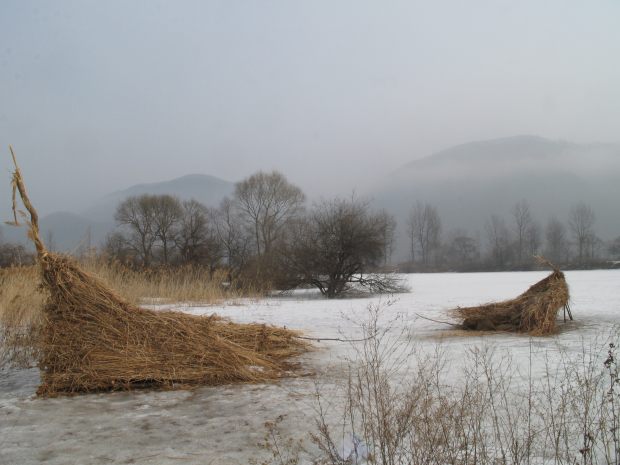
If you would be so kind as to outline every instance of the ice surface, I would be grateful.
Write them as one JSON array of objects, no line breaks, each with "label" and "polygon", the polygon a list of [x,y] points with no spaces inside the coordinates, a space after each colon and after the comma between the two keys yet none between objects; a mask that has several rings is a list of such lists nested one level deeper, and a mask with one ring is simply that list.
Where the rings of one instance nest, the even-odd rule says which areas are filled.
[{"label": "ice surface", "polygon": [[[319,349],[302,357],[305,368],[317,375],[261,385],[239,385],[202,388],[191,391],[112,393],[39,400],[34,395],[38,382],[38,370],[0,371],[0,464],[202,464],[246,464],[250,458],[265,456],[266,452],[258,447],[265,434],[264,423],[282,415],[281,429],[295,437],[304,437],[313,427],[316,406],[313,395],[317,385],[329,392],[343,376],[343,359],[353,353],[348,344],[325,340],[317,345]],[[411,289],[410,293],[389,297],[345,299],[328,301],[309,291],[257,300],[236,301],[227,305],[206,307],[182,306],[182,310],[192,314],[217,313],[241,322],[261,322],[302,329],[310,336],[321,338],[360,336],[358,324],[366,319],[368,304],[383,305],[387,317],[402,315],[401,323],[411,328],[413,341],[423,350],[432,350],[440,344],[456,374],[466,347],[491,347],[499,353],[509,353],[518,362],[526,360],[534,346],[535,374],[542,372],[542,356],[563,347],[577,351],[593,342],[601,342],[620,321],[620,270],[566,272],[573,312],[577,321],[564,327],[557,336],[531,339],[526,336],[496,334],[478,337],[441,337],[449,327],[419,318],[417,314],[446,321],[446,310],[458,305],[465,306],[514,297],[548,273],[540,272],[405,275]],[[330,400],[337,404],[338,400],[334,390]]]}]

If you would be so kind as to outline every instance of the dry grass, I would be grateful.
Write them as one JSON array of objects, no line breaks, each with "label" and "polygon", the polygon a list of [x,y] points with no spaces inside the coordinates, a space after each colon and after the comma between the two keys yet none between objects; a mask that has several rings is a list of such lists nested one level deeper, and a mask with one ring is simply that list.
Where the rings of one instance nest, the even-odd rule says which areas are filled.
[{"label": "dry grass", "polygon": [[515,299],[472,307],[458,308],[454,310],[455,315],[463,320],[462,325],[463,329],[478,331],[483,330],[497,330],[527,332],[533,335],[547,335],[555,332],[557,316],[560,309],[567,307],[569,300],[569,293],[567,284],[563,273],[556,269],[548,276],[535,284]]},{"label": "dry grass", "polygon": [[[212,274],[204,268],[191,266],[158,270],[135,270],[121,264],[93,258],[79,261],[80,267],[99,278],[110,288],[115,289],[122,298],[135,305],[157,302],[162,303],[188,302],[205,305],[220,303],[224,300],[260,296],[259,292],[251,288],[234,289],[227,286],[225,273],[218,271]],[[43,304],[45,299],[45,291],[41,289],[40,267],[36,266],[0,268],[0,324],[6,327],[23,327],[33,325],[41,321]]]},{"label": "dry grass", "polygon": [[[45,300],[39,319],[31,318],[26,346],[35,356],[42,374],[39,395],[150,387],[171,388],[202,384],[218,384],[238,381],[253,382],[278,378],[289,373],[292,366],[288,359],[307,350],[308,345],[295,331],[263,325],[233,323],[215,316],[203,317],[168,311],[156,311],[140,308],[116,294],[104,281],[84,270],[69,257],[49,252],[40,238],[37,213],[29,199],[14,154],[15,170],[13,177],[13,208],[17,224],[17,191],[30,215],[29,236],[36,248]],[[172,274],[147,275],[147,287],[132,290],[139,296],[160,297],[153,294],[165,282],[168,290],[181,288],[182,294],[176,293],[174,297],[195,292],[192,296],[213,296],[213,290],[205,293],[196,283],[203,275],[191,275],[190,283],[170,279]],[[131,275],[123,274],[112,268],[108,276],[125,289],[132,286]],[[5,340],[8,350],[18,350],[24,345],[16,346]]]},{"label": "dry grass", "polygon": [[32,361],[33,357],[32,342],[37,330],[41,326],[43,315],[42,311],[45,295],[39,287],[40,279],[40,272],[37,266],[0,269],[0,366],[6,363],[19,366],[28,366]]},{"label": "dry grass", "polygon": [[[214,384],[237,381],[255,381],[277,378],[292,366],[285,360],[306,350],[307,346],[294,331],[258,324],[237,324],[216,316],[198,317],[170,311],[159,312],[140,309],[135,305],[146,298],[164,301],[190,301],[213,303],[225,298],[242,296],[241,291],[228,291],[216,276],[212,279],[206,271],[188,267],[149,273],[132,270],[120,265],[91,260],[84,267],[95,272],[84,272],[68,258],[51,255],[45,255],[45,286],[41,286],[41,271],[38,266],[1,269],[0,277],[0,362],[18,366],[27,366],[37,362],[43,371],[43,382],[39,394],[50,395],[62,392],[92,391],[151,386],[168,388],[196,384]],[[125,295],[115,295],[109,287],[119,287]],[[55,289],[51,295],[46,289]]]},{"label": "dry grass", "polygon": [[0,269],[0,323],[4,325],[13,326],[27,325],[39,321],[41,317],[41,309],[43,305],[45,297],[43,291],[39,288],[40,282],[40,271],[38,267],[34,266],[16,267]]},{"label": "dry grass", "polygon": [[[100,260],[89,260],[82,266],[91,271],[83,271],[69,259],[53,255],[45,255],[45,286],[41,286],[41,271],[38,266],[3,269],[0,274],[0,361],[19,366],[31,365],[38,359],[39,367],[45,367],[40,394],[127,388],[146,385],[166,387],[196,384],[213,384],[235,381],[254,381],[281,376],[290,366],[284,360],[305,351],[306,346],[293,331],[257,324],[236,324],[216,316],[199,317],[173,312],[156,312],[136,308],[140,301],[156,299],[161,302],[190,301],[209,304],[233,297],[241,297],[245,291],[232,291],[223,286],[222,275],[211,276],[206,270],[189,267],[148,272],[132,270],[119,264],[110,264]],[[46,291],[56,279],[59,285],[52,296]],[[121,291],[118,296],[107,289],[119,287]]]},{"label": "dry grass", "polygon": [[292,367],[286,360],[305,351],[307,344],[298,338],[295,331],[268,326],[236,324],[215,316],[203,317],[168,311],[150,311],[132,305],[109,289],[103,282],[83,270],[69,258],[54,254],[46,254],[39,258],[43,274],[43,285],[50,293],[44,309],[44,322],[38,338],[39,367],[42,371],[42,383],[38,391],[40,395],[149,387],[171,388],[190,385],[261,381],[281,377]]},{"label": "dry grass", "polygon": [[232,288],[228,286],[227,275],[222,269],[212,273],[204,267],[190,265],[173,268],[166,268],[149,270],[145,269],[138,270],[130,268],[119,263],[94,258],[80,261],[81,268],[98,277],[127,300],[135,304],[155,302],[167,303],[190,302],[208,305],[221,302],[226,299],[259,296],[260,292],[252,288]]}]

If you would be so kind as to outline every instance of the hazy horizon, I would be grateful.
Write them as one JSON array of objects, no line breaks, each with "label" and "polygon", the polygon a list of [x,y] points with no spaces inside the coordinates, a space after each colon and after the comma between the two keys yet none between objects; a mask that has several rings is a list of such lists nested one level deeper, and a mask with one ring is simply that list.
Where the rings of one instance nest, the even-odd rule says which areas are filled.
[{"label": "hazy horizon", "polygon": [[465,142],[526,134],[574,142],[619,142],[620,96],[619,28],[620,4],[612,2],[588,3],[569,1],[394,2],[387,4],[368,1],[319,2],[77,1],[42,2],[7,0],[0,5],[0,172],[0,210],[6,217],[10,200],[8,143],[14,146],[34,200],[43,214],[59,210],[75,211],[106,194],[137,184],[167,180],[195,172],[235,182],[258,170],[278,170],[313,196],[341,194],[364,186],[415,159]]}]

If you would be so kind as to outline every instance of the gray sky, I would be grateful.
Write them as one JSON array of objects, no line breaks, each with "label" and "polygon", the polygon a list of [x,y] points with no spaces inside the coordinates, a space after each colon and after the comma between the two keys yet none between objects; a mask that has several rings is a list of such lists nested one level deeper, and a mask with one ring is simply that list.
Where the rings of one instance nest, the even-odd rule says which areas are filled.
[{"label": "gray sky", "polygon": [[278,169],[312,195],[349,191],[412,160],[461,142],[520,134],[534,134],[577,142],[617,142],[620,117],[620,4],[617,0],[425,1],[233,1],[49,1],[1,0],[0,11],[0,205],[9,205],[8,143],[14,145],[35,202],[44,213],[79,208],[102,195],[138,183],[164,180],[190,173],[205,173],[236,181],[259,169]]}]

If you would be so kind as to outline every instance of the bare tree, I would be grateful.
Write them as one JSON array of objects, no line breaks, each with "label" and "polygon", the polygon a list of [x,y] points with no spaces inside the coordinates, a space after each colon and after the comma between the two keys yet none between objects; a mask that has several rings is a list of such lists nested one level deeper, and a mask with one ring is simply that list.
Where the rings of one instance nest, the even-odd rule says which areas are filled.
[{"label": "bare tree", "polygon": [[592,262],[597,260],[604,249],[604,243],[602,239],[595,234],[591,234],[588,238],[586,245],[586,256],[588,261]]},{"label": "bare tree", "polygon": [[620,235],[613,240],[611,242],[608,249],[609,253],[613,259],[618,260],[620,259]]},{"label": "bare tree", "polygon": [[458,269],[465,270],[470,269],[479,259],[480,254],[479,249],[478,242],[473,238],[468,235],[467,231],[457,229],[449,234],[449,239],[446,246],[446,257],[449,264]]},{"label": "bare tree", "polygon": [[305,199],[303,192],[296,186],[288,182],[284,176],[277,171],[269,173],[259,172],[236,184],[234,197],[236,205],[245,221],[253,232],[257,256],[260,257],[271,252],[272,247],[279,238],[287,221],[301,212]]},{"label": "bare tree", "polygon": [[552,217],[547,224],[545,232],[546,244],[545,255],[553,262],[557,264],[562,263],[568,260],[569,246],[565,225],[555,217]]},{"label": "bare tree", "polygon": [[103,246],[103,250],[108,259],[113,260],[117,260],[126,264],[131,262],[135,262],[135,250],[129,247],[127,238],[122,233],[117,231],[118,232],[113,232],[107,235]]},{"label": "bare tree", "polygon": [[503,218],[493,214],[489,219],[485,225],[485,228],[490,248],[490,255],[493,266],[497,268],[504,268],[508,264],[510,257],[510,234]]},{"label": "bare tree", "polygon": [[249,249],[248,245],[251,239],[247,235],[243,226],[242,221],[238,213],[234,207],[234,203],[228,198],[224,198],[221,203],[219,208],[213,212],[213,220],[214,232],[220,245],[223,249],[222,253],[228,268],[230,281],[236,278],[248,261]]},{"label": "bare tree", "polygon": [[47,249],[51,251],[55,251],[56,249],[56,244],[54,235],[53,230],[49,229],[48,229],[45,235],[46,239],[46,243]]},{"label": "bare tree", "polygon": [[183,262],[188,263],[205,263],[213,271],[221,261],[223,253],[223,248],[217,237],[214,226],[214,214],[201,203],[193,199],[182,202],[182,214],[178,231],[176,235],[176,244]]},{"label": "bare tree", "polygon": [[529,205],[526,200],[521,200],[515,204],[512,211],[515,227],[515,248],[517,263],[522,266],[524,260],[524,256],[527,249],[528,241],[532,233],[533,222],[530,211]]},{"label": "bare tree", "polygon": [[0,268],[14,266],[30,265],[35,263],[35,256],[32,252],[28,252],[24,246],[20,244],[2,243],[0,246]]},{"label": "bare tree", "polygon": [[391,262],[391,259],[393,251],[395,234],[397,226],[396,219],[385,210],[382,210],[378,215],[383,223],[382,232],[383,236],[382,240],[384,245],[383,258],[383,264],[384,266]]},{"label": "bare tree", "polygon": [[616,260],[620,260],[620,235],[613,240],[609,243],[608,252],[612,259]]},{"label": "bare tree", "polygon": [[157,239],[155,223],[155,196],[146,194],[139,196],[129,197],[118,205],[116,210],[115,217],[117,224],[128,227],[129,235],[127,239],[128,246],[135,251],[139,258],[145,266],[149,266],[153,258],[153,247]]},{"label": "bare tree", "polygon": [[424,205],[419,202],[411,209],[407,225],[410,239],[412,263],[414,261],[416,249],[420,252],[421,263],[425,266],[428,266],[432,252],[437,249],[440,243],[441,227],[441,221],[436,208],[428,203]]},{"label": "bare tree", "polygon": [[160,241],[160,246],[162,250],[163,258],[163,263],[167,265],[169,262],[169,255],[175,241],[181,219],[183,215],[183,210],[179,199],[169,195],[159,195],[153,197],[154,206],[153,211],[153,224],[155,237]]},{"label": "bare tree", "polygon": [[367,275],[369,268],[378,264],[383,260],[385,248],[385,215],[369,211],[368,205],[355,199],[347,200],[336,199],[316,205],[306,218],[299,219],[290,225],[289,233],[291,238],[283,249],[282,256],[289,280],[287,288],[302,284],[309,284],[318,288],[326,297],[333,298],[349,289],[353,282],[377,292],[392,292],[401,288],[391,275]]},{"label": "bare tree", "polygon": [[525,238],[525,249],[527,253],[529,261],[531,262],[531,258],[539,254],[542,243],[542,236],[541,227],[539,223],[533,220],[530,225],[526,231]]},{"label": "bare tree", "polygon": [[595,216],[591,207],[583,203],[574,206],[571,208],[569,216],[569,225],[574,241],[577,246],[578,254],[578,260],[579,264],[584,264],[589,250],[588,245],[593,241],[594,235],[593,227],[595,222]]}]

